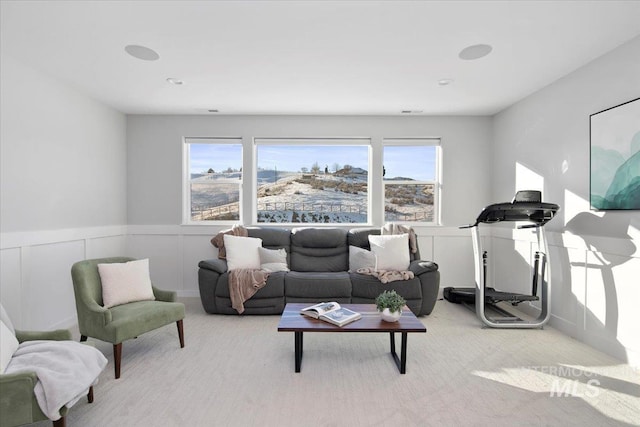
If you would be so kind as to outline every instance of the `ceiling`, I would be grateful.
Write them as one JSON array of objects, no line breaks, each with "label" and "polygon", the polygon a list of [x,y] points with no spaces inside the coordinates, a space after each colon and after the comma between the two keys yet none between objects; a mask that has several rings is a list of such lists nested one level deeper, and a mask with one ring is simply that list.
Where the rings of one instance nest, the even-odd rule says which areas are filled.
[{"label": "ceiling", "polygon": [[[398,115],[405,109],[420,115],[492,115],[640,34],[640,1],[238,1],[1,1],[1,47],[3,52],[126,114],[211,114],[208,110],[219,110],[219,114],[321,114]],[[488,56],[475,60],[462,60],[457,56],[464,47],[482,43],[494,47]],[[131,44],[149,47],[159,53],[159,61],[144,61],[128,55],[123,48]],[[182,85],[172,85],[165,80],[172,77],[186,82]],[[453,79],[447,87],[437,84],[440,79]]]}]

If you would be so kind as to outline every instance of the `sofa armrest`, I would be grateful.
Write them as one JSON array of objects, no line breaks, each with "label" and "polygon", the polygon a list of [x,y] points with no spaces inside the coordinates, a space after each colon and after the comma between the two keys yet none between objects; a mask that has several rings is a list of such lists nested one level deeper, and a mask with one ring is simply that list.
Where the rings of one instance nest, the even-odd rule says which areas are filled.
[{"label": "sofa armrest", "polygon": [[208,260],[203,260],[198,264],[199,268],[210,270],[222,274],[227,271],[227,261],[220,259],[210,259]]},{"label": "sofa armrest", "polygon": [[87,298],[83,298],[82,310],[82,314],[80,313],[80,309],[78,306],[78,316],[85,316],[89,317],[78,321],[83,322],[85,321],[97,324],[103,326],[111,322],[112,320],[112,315],[110,310],[98,304],[95,300]]},{"label": "sofa armrest", "polygon": [[177,298],[177,293],[174,291],[170,291],[159,289],[154,286],[152,286],[154,295],[157,300],[165,302],[175,302]]},{"label": "sofa armrest", "polygon": [[410,262],[409,270],[413,272],[416,277],[424,273],[438,271],[438,265],[432,261],[416,260]]},{"label": "sofa armrest", "polygon": [[70,331],[65,329],[57,329],[59,330],[45,331],[26,331],[16,330],[16,337],[20,343],[25,341],[42,340],[51,340],[58,341],[71,340],[72,338]]},{"label": "sofa armrest", "polygon": [[2,399],[0,399],[0,425],[20,425],[37,421],[33,419],[34,410],[33,405],[36,399],[33,399],[34,387],[37,381],[36,373],[24,371],[10,374],[0,374],[0,395],[2,395]]}]

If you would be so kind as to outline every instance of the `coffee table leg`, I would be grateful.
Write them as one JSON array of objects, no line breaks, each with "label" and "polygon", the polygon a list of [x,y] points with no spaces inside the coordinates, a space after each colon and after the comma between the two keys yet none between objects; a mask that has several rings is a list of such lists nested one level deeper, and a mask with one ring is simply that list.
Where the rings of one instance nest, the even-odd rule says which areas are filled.
[{"label": "coffee table leg", "polygon": [[407,342],[408,335],[405,331],[401,333],[402,338],[401,347],[401,354],[399,359],[395,349],[395,336],[393,332],[390,332],[390,351],[393,358],[401,374],[406,374],[406,364]]},{"label": "coffee table leg", "polygon": [[303,351],[303,332],[301,331],[294,332],[295,350],[295,373],[299,373],[301,369],[301,363]]},{"label": "coffee table leg", "polygon": [[406,363],[407,349],[408,333],[404,332],[402,333],[401,354],[401,360],[400,371],[401,375],[406,373]]}]

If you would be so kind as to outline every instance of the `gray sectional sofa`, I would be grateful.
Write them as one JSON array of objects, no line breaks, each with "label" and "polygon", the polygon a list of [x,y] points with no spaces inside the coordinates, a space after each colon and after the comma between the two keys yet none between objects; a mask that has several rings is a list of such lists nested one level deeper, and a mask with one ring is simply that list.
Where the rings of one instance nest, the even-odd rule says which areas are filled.
[{"label": "gray sectional sofa", "polygon": [[[283,312],[285,304],[291,302],[307,302],[336,301],[340,303],[374,303],[376,296],[385,290],[394,289],[406,299],[408,307],[418,316],[430,314],[435,304],[439,288],[439,277],[438,266],[434,262],[420,260],[419,252],[410,254],[411,260],[409,269],[416,275],[413,279],[397,281],[384,284],[373,276],[349,272],[349,245],[369,249],[369,234],[380,234],[380,228],[353,229],[349,230],[334,228],[308,228],[248,227],[249,237],[261,238],[265,248],[286,250],[290,272],[275,272],[270,274],[266,285],[244,304],[245,310],[243,314],[278,314]],[[200,261],[198,274],[200,295],[203,307],[207,313],[237,314],[236,310],[232,308],[228,284],[228,275],[226,261],[220,258]]]}]

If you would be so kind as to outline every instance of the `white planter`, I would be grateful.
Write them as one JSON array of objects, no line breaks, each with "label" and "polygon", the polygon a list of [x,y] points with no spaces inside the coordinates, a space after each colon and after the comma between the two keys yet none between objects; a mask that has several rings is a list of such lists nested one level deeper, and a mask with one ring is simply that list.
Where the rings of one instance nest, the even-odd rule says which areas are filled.
[{"label": "white planter", "polygon": [[390,312],[388,308],[385,308],[381,313],[382,320],[389,322],[396,322],[400,319],[402,312],[403,311]]}]

